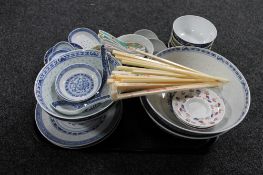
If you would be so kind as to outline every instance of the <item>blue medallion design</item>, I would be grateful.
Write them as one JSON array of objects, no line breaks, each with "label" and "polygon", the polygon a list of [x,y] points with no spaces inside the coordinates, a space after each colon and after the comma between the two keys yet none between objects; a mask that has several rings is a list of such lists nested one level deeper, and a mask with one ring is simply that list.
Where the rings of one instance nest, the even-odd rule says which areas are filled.
[{"label": "blue medallion design", "polygon": [[94,88],[94,83],[92,79],[89,75],[81,73],[79,73],[70,77],[66,80],[65,87],[66,92],[67,92],[72,96],[76,97],[80,97],[88,95]]}]

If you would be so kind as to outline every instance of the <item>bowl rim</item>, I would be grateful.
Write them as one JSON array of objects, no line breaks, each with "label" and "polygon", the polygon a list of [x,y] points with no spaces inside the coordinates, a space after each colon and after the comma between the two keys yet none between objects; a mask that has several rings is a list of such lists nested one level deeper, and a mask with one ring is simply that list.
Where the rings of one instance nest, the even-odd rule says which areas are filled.
[{"label": "bowl rim", "polygon": [[[177,18],[173,21],[173,26],[172,30],[176,35],[176,36],[182,40],[187,43],[194,44],[192,45],[197,44],[195,45],[201,44],[199,45],[203,44],[207,44],[212,42],[216,39],[217,35],[217,30],[215,26],[212,22],[205,18],[200,16],[194,15],[183,15],[185,16],[181,16]],[[176,29],[176,24],[178,21],[183,19],[184,18],[190,18],[188,17],[202,20],[204,21],[209,23],[208,24],[212,26],[210,27],[214,29],[214,37],[210,37],[212,38],[210,39],[205,42],[195,42],[189,41],[184,38],[181,38],[180,35]]]},{"label": "bowl rim", "polygon": [[235,72],[239,77],[240,83],[242,79],[242,83],[241,83],[246,95],[246,100],[245,105],[241,114],[241,116],[237,122],[230,126],[225,128],[218,131],[209,131],[203,132],[200,130],[192,130],[175,125],[174,123],[168,120],[159,113],[151,104],[146,95],[146,101],[159,117],[169,124],[175,127],[183,130],[187,132],[190,132],[200,134],[215,134],[228,131],[236,126],[241,123],[246,116],[249,110],[251,101],[251,97],[249,87],[246,80],[243,75],[234,64],[224,57],[217,53],[208,49],[186,46],[183,46],[179,47],[172,47],[162,51],[156,54],[157,56],[162,57],[163,54],[171,52],[176,52],[183,51],[181,52],[189,51],[193,51],[205,54],[212,56],[219,61],[220,61],[226,64],[231,65]]},{"label": "bowl rim", "polygon": [[[37,100],[39,100],[37,91],[38,91],[37,85],[42,72],[46,69],[52,67],[57,64],[58,61],[56,60],[60,59],[60,61],[65,61],[69,55],[76,53],[93,53],[93,55],[96,51],[96,54],[100,55],[100,52],[95,50],[75,50],[67,52],[65,54],[61,55],[58,59],[52,60],[53,61],[47,63],[39,72],[36,78],[34,85],[34,95],[36,99],[38,104],[40,105],[42,109],[46,111],[46,112],[54,117],[58,118],[62,120],[69,120],[73,121],[86,119],[95,117],[95,116],[99,114],[108,108],[113,104],[113,101],[109,102],[109,104],[104,107],[100,110],[91,114],[84,116],[73,116],[75,117],[59,114],[51,113],[44,105]],[[113,56],[111,56],[112,60],[114,60],[114,63],[111,64],[120,64],[118,61],[117,62]]]},{"label": "bowl rim", "polygon": [[152,43],[149,39],[144,36],[137,34],[133,34],[135,33],[131,34],[128,34],[122,35],[117,38],[118,39],[122,41],[124,40],[121,40],[125,37],[129,37],[130,39],[130,36],[136,36],[138,39],[138,37],[141,38],[149,44],[150,48],[148,51],[149,53],[153,54],[154,50],[153,44]]}]

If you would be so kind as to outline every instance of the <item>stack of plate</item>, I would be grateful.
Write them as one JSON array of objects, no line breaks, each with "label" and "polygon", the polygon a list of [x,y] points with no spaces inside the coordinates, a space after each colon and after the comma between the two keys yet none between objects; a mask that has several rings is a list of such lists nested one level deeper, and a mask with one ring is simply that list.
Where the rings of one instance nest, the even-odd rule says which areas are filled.
[{"label": "stack of plate", "polygon": [[[105,101],[101,101],[95,104],[96,99],[102,98],[108,95],[110,90],[106,82],[108,73],[107,71],[115,68],[120,63],[109,53],[102,54],[102,51],[90,50],[101,43],[96,33],[89,29],[85,28],[79,28],[72,31],[68,37],[68,42],[64,41],[57,43],[47,51],[44,57],[45,65],[39,73],[36,79],[35,84],[34,91],[37,102],[35,113],[35,118],[38,129],[45,138],[55,145],[66,148],[79,148],[91,146],[100,142],[112,133],[120,120],[122,111],[122,102],[114,102],[109,99]],[[74,115],[61,113],[54,107],[54,103],[60,106],[61,109],[69,110],[78,109],[88,104],[94,104],[82,112]],[[107,59],[107,65],[103,60],[105,56]],[[60,104],[66,104],[64,106]]]},{"label": "stack of plate", "polygon": [[186,15],[178,18],[173,22],[173,26],[170,38],[168,43],[168,47],[185,46],[193,46],[202,48],[211,49],[213,43],[217,35],[217,31],[215,26],[211,22],[206,19],[202,17],[191,15]]},{"label": "stack of plate", "polygon": [[[235,65],[222,56],[210,50],[194,47],[177,47],[175,48],[170,48],[159,53],[157,55],[161,57],[180,64],[186,66],[193,68],[200,71],[211,75],[223,77],[229,80],[229,82],[218,88],[195,90],[171,93],[165,93],[143,97],[142,96],[141,101],[145,109],[153,121],[164,130],[176,136],[191,139],[206,139],[218,136],[228,131],[239,124],[245,117],[249,109],[250,103],[250,93],[248,85],[242,74]],[[201,114],[206,116],[201,120],[197,117]]]}]

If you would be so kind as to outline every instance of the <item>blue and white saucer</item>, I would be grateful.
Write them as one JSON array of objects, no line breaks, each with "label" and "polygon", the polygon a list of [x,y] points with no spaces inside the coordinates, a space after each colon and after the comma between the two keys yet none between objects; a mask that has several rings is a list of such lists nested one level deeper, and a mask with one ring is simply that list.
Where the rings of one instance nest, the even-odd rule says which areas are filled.
[{"label": "blue and white saucer", "polygon": [[98,45],[101,45],[100,39],[99,39],[97,34],[93,31],[91,29],[85,28],[78,28],[69,33],[68,40],[71,43],[75,43],[82,47],[82,48],[86,50],[87,49],[91,49]]},{"label": "blue and white saucer", "polygon": [[75,102],[79,102],[87,100],[96,94],[99,89],[101,85],[102,81],[101,75],[97,69],[87,64],[74,64],[67,67],[60,72],[56,79],[55,84],[55,88],[58,94],[59,95],[63,98],[68,101]]},{"label": "blue and white saucer", "polygon": [[51,61],[56,59],[65,53],[69,52],[66,50],[58,50],[54,52],[53,53],[53,50],[47,58],[47,62],[46,63],[50,62]]},{"label": "blue and white saucer", "polygon": [[59,51],[59,50],[63,50],[70,51],[75,50],[74,46],[72,46],[69,42],[63,41],[61,41],[56,44],[55,45],[52,50],[52,52]]},{"label": "blue and white saucer", "polygon": [[58,146],[65,148],[75,148],[88,147],[96,144],[100,142],[109,136],[114,130],[118,124],[120,120],[122,111],[122,103],[118,102],[112,106],[105,112],[96,118],[91,120],[81,121],[77,122],[77,121],[72,122],[60,120],[51,116],[42,109],[38,104],[36,105],[35,116],[36,125],[43,136],[52,143]]},{"label": "blue and white saucer", "polygon": [[53,48],[52,46],[51,48],[49,48],[46,52],[44,56],[44,64],[48,63],[48,58],[52,52]]}]

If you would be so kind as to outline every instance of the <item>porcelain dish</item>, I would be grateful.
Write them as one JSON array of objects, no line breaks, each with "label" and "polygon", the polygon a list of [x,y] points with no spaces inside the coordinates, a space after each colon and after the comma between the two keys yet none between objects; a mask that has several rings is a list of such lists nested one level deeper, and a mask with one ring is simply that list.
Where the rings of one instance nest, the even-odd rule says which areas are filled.
[{"label": "porcelain dish", "polygon": [[157,55],[168,60],[187,66],[211,75],[220,76],[228,79],[230,81],[223,86],[219,88],[211,88],[214,92],[222,98],[225,105],[225,115],[222,121],[215,126],[204,130],[188,126],[181,122],[175,115],[173,111],[171,106],[172,96],[168,93],[159,94],[157,95],[147,96],[147,102],[155,112],[159,118],[169,126],[186,134],[194,136],[207,135],[216,135],[228,131],[239,124],[245,117],[248,111],[250,104],[250,93],[249,88],[245,79],[240,71],[228,60],[222,56],[212,51],[195,47],[177,47],[175,48],[170,48],[158,53]]},{"label": "porcelain dish", "polygon": [[121,118],[122,110],[122,103],[118,102],[113,105],[108,109],[101,114],[100,114],[98,118],[90,120],[82,121],[72,122],[60,120],[51,116],[51,115],[47,113],[37,104],[35,112],[35,118],[36,124],[41,134],[48,140],[52,143],[58,146],[65,148],[75,149],[80,148],[93,146],[93,145],[97,144],[108,137],[114,130],[118,124]]},{"label": "porcelain dish", "polygon": [[[104,67],[103,69],[101,54],[100,52],[93,50],[75,50],[66,53],[58,58],[46,64],[39,73],[36,79],[35,84],[34,90],[35,96],[39,105],[47,112],[53,116],[61,119],[68,120],[76,120],[83,119],[94,116],[109,107],[113,103],[112,101],[108,101],[90,109],[78,115],[74,116],[69,116],[63,115],[56,111],[50,106],[52,102],[60,100],[60,98],[57,94],[55,90],[55,80],[58,74],[64,69],[70,65],[80,63],[84,64],[88,64],[95,68],[101,72],[103,72]],[[121,64],[113,57],[109,54],[107,54],[108,60],[112,71],[117,65]],[[110,92],[109,85],[106,84],[102,87],[100,95],[103,96],[108,95]],[[103,82],[107,80],[102,80]]]},{"label": "porcelain dish", "polygon": [[152,31],[148,29],[139,29],[141,30],[137,30],[137,31],[133,33],[135,34],[143,36],[149,39],[158,39],[158,36]]},{"label": "porcelain dish", "polygon": [[74,43],[80,46],[84,49],[91,49],[98,45],[101,45],[100,39],[99,39],[97,34],[95,32],[90,29],[86,28],[78,28],[76,29],[75,29],[71,32],[70,32],[68,36],[68,40],[70,43]]},{"label": "porcelain dish", "polygon": [[55,83],[55,90],[57,91],[58,95],[62,96],[65,100],[73,102],[79,102],[87,100],[96,94],[101,85],[102,81],[101,75],[99,71],[91,66],[87,64],[74,64],[67,67],[60,72],[57,77]]},{"label": "porcelain dish", "polygon": [[128,35],[123,35],[117,38],[120,40],[127,43],[137,43],[145,47],[146,48],[146,52],[153,54],[154,50],[153,45],[150,41],[150,40],[143,36],[135,34],[126,34]]},{"label": "porcelain dish", "polygon": [[213,126],[217,124],[223,119],[225,112],[225,106],[223,101],[216,93],[209,89],[205,88],[203,89],[195,89],[184,91],[180,91],[169,94],[173,96],[170,106],[172,106],[174,112],[178,118],[179,119],[184,123],[193,127],[200,128],[208,128]]}]

